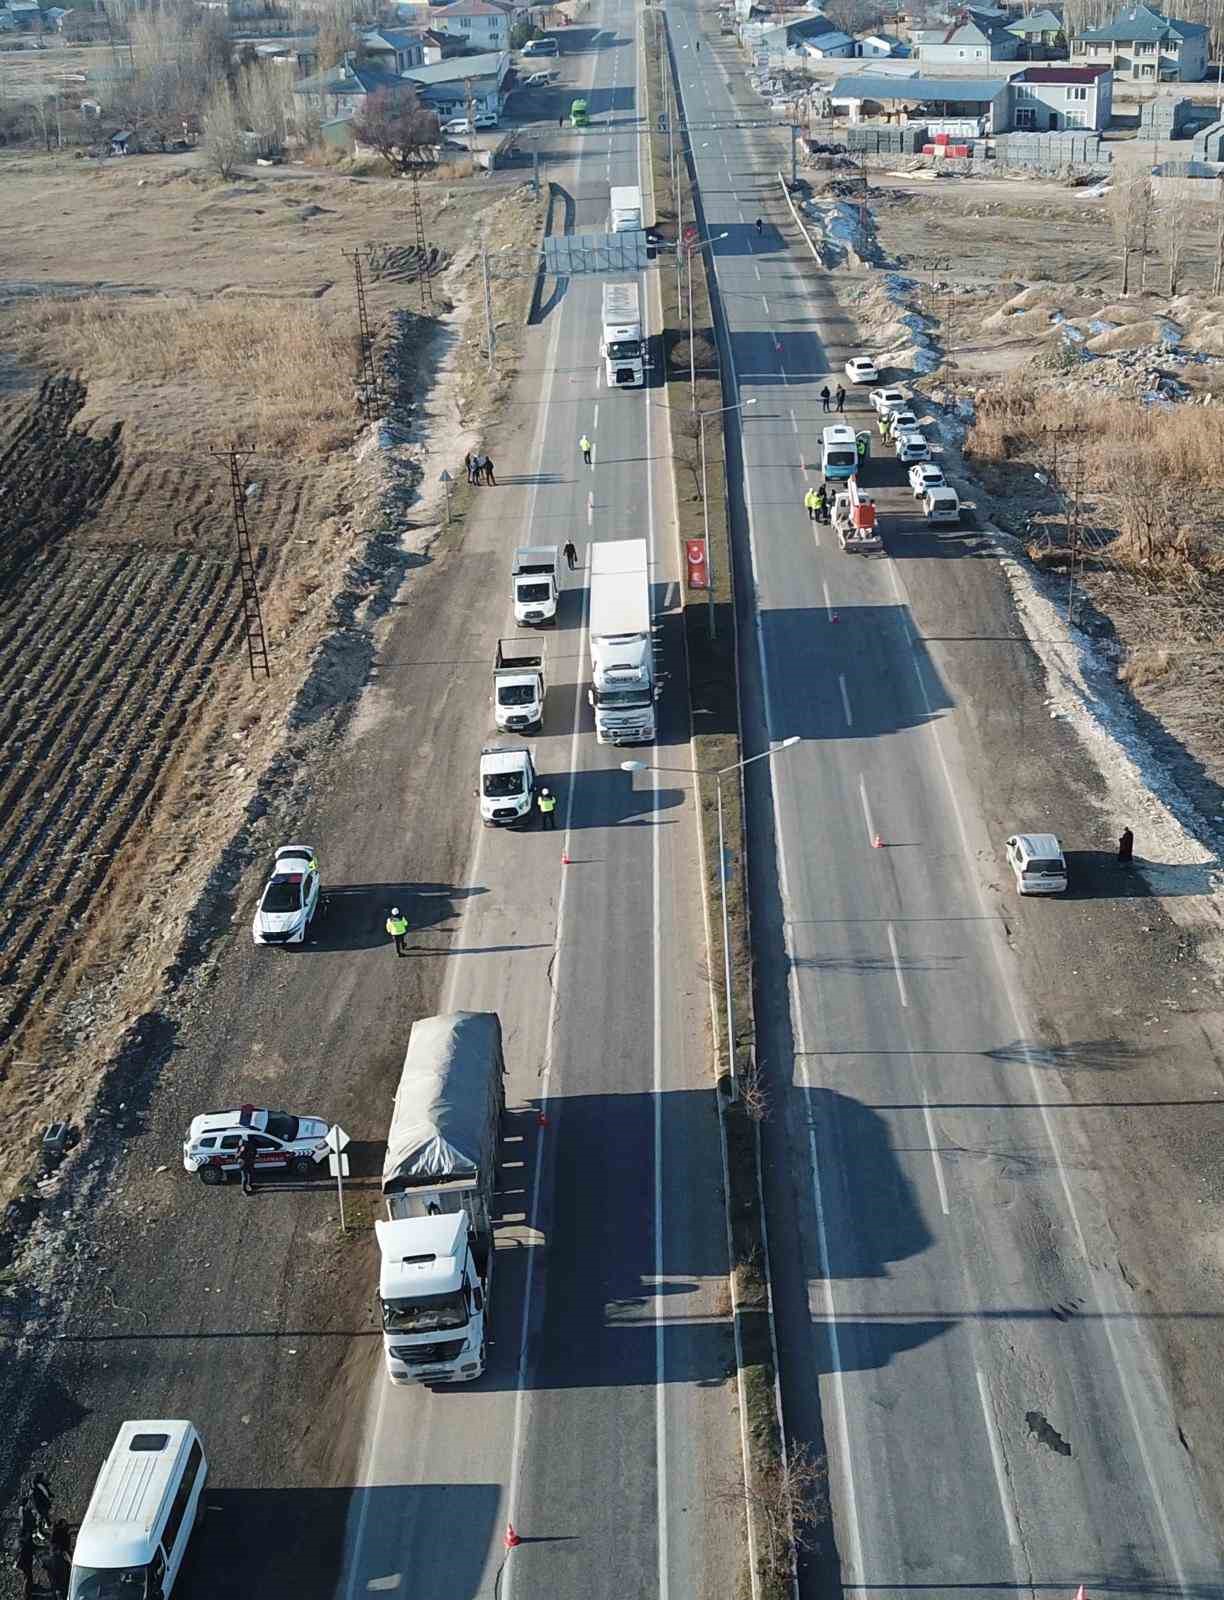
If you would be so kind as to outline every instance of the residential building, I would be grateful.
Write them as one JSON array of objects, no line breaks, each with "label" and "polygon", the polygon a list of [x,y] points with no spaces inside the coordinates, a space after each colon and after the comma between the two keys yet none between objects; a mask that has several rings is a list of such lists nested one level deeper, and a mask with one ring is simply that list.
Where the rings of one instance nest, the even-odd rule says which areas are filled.
[{"label": "residential building", "polygon": [[745,47],[780,55],[800,48],[804,43],[836,31],[832,22],[821,14],[807,13],[798,15],[792,20],[780,23],[775,19],[754,20],[741,25],[741,40]]},{"label": "residential building", "polygon": [[1061,17],[1050,9],[1041,9],[1008,24],[1007,31],[1015,36],[1032,51],[1050,51],[1062,47],[1065,51],[1065,39]]},{"label": "residential building", "polygon": [[293,93],[324,118],[337,119],[362,110],[370,96],[382,91],[398,93],[408,86],[406,79],[382,66],[366,63],[357,64],[351,54],[341,62],[326,71],[301,78],[293,86]]},{"label": "residential building", "polygon": [[464,38],[474,48],[482,52],[509,50],[511,18],[508,10],[488,0],[453,0],[450,4],[434,7],[431,12],[430,26]]},{"label": "residential building", "polygon": [[904,57],[909,55],[909,47],[899,39],[891,35],[880,33],[868,35],[858,40],[857,54],[861,57],[870,58]]},{"label": "residential building", "polygon": [[1011,126],[1017,131],[1061,131],[1077,129],[1103,131],[1109,123],[1112,106],[1112,73],[1107,66],[1030,66],[1012,78]]},{"label": "residential building", "polygon": [[466,113],[469,85],[474,112],[501,115],[505,81],[511,69],[510,53],[506,51],[459,57],[411,69],[402,80],[418,91],[422,102],[437,112],[442,120]]},{"label": "residential building", "polygon": [[852,57],[855,53],[855,42],[852,37],[842,32],[831,31],[803,42],[800,52],[812,59],[819,60],[842,57]]},{"label": "residential building", "polygon": [[913,34],[916,56],[923,69],[951,65],[965,67],[1016,59],[1020,53],[1020,41],[999,23],[968,19],[954,22],[945,28],[917,30]]},{"label": "residential building", "polygon": [[1130,82],[1200,82],[1207,76],[1209,31],[1205,25],[1168,17],[1144,5],[1137,5],[1100,27],[1084,30],[1072,41],[1071,58],[1075,64],[1108,66],[1118,80]]},{"label": "residential building", "polygon": [[913,72],[907,75],[863,73],[839,78],[830,92],[834,105],[846,107],[852,125],[880,111],[904,123],[959,119],[976,121],[981,135],[1005,131],[1008,117],[1009,84],[1007,79],[976,79],[969,77],[935,77]]},{"label": "residential building", "polygon": [[429,28],[421,34],[423,54],[423,63],[432,65],[444,60],[464,55],[468,48],[465,41],[458,36],[449,34],[441,30]]},{"label": "residential building", "polygon": [[422,36],[407,29],[388,28],[364,32],[361,37],[364,54],[376,65],[401,76],[409,69],[424,64],[425,58]]}]

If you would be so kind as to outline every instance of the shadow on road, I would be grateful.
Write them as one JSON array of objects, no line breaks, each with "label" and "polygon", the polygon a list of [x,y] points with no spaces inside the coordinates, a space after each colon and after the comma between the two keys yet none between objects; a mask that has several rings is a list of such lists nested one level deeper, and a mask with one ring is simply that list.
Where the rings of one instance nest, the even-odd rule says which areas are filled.
[{"label": "shadow on road", "polygon": [[284,948],[294,953],[321,954],[375,949],[389,944],[385,921],[392,906],[398,906],[409,922],[410,931],[417,932],[442,925],[458,915],[459,902],[489,892],[482,886],[462,886],[425,882],[383,883],[324,885],[324,905],[314,919],[304,944]]}]

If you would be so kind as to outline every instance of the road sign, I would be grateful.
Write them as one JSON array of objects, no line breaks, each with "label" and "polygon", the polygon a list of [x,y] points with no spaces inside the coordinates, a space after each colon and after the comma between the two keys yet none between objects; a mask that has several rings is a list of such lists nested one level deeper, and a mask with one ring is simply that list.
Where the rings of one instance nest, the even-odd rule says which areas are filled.
[{"label": "road sign", "polygon": [[329,1150],[338,1155],[346,1149],[350,1142],[350,1137],[339,1124],[330,1126],[324,1142]]},{"label": "road sign", "polygon": [[349,1158],[343,1152],[350,1142],[350,1136],[337,1124],[330,1127],[326,1136],[326,1143],[330,1153],[328,1159],[329,1173],[336,1178],[340,1216],[341,1231],[346,1232],[343,1189],[343,1179],[349,1175]]},{"label": "road sign", "polygon": [[328,1157],[329,1173],[338,1179],[350,1176],[350,1171],[349,1157],[345,1154],[330,1153]]},{"label": "road sign", "polygon": [[452,480],[452,476],[447,469],[443,469],[439,476],[439,481],[445,484],[449,484]]}]

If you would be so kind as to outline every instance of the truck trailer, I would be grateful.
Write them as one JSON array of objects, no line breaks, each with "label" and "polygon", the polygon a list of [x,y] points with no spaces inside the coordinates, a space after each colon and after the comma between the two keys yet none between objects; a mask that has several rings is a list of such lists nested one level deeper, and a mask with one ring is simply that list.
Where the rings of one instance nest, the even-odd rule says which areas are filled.
[{"label": "truck trailer", "polygon": [[388,1135],[382,1183],[388,1218],[375,1223],[381,1259],[379,1293],[387,1374],[394,1384],[463,1382],[478,1379],[485,1367],[493,1257],[493,1196],[504,1105],[504,1063],[500,1022],[496,1012],[458,1012],[419,1019],[412,1026]]},{"label": "truck trailer", "polygon": [[644,224],[641,189],[637,186],[612,186],[610,190],[610,206],[609,229],[611,233],[633,232],[644,229]]},{"label": "truck trailer", "polygon": [[605,283],[603,296],[600,351],[605,361],[605,376],[609,389],[644,385],[646,369],[644,332],[641,319],[639,285],[635,282]]},{"label": "truck trailer", "polygon": [[653,741],[656,728],[655,702],[659,692],[655,680],[647,545],[644,538],[597,542],[590,546],[591,562],[589,628],[593,685],[587,697],[594,710],[598,742],[618,744]]}]

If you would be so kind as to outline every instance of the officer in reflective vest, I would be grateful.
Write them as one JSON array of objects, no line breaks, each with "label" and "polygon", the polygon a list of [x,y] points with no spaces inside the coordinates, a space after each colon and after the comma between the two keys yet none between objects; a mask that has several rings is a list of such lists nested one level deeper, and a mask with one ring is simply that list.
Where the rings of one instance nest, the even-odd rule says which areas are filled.
[{"label": "officer in reflective vest", "polygon": [[869,437],[865,434],[860,434],[856,440],[856,446],[859,466],[861,467],[866,460],[869,444]]},{"label": "officer in reflective vest", "polygon": [[804,497],[804,504],[808,512],[809,520],[815,521],[817,514],[817,498],[815,488],[809,487]]},{"label": "officer in reflective vest", "polygon": [[398,908],[392,907],[386,921],[386,932],[393,938],[397,956],[403,956],[407,954],[406,939],[408,928],[407,919],[403,916]]},{"label": "officer in reflective vest", "polygon": [[555,829],[555,815],[556,799],[547,787],[540,790],[537,802],[541,817],[542,828],[550,830]]}]

